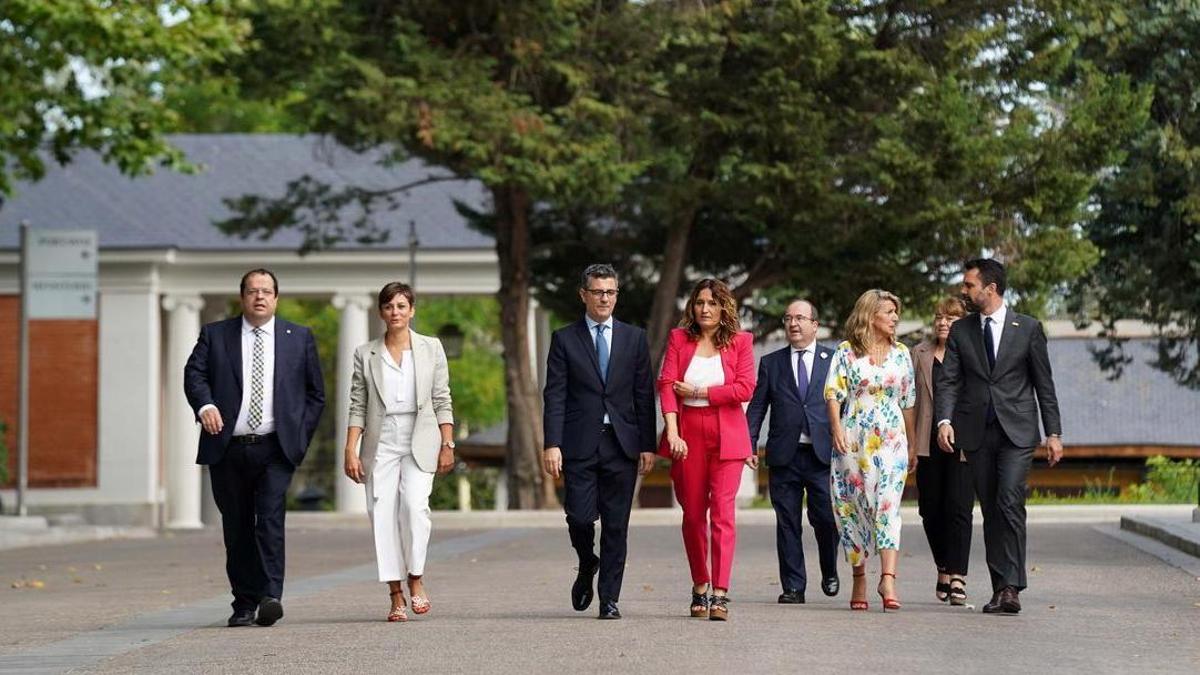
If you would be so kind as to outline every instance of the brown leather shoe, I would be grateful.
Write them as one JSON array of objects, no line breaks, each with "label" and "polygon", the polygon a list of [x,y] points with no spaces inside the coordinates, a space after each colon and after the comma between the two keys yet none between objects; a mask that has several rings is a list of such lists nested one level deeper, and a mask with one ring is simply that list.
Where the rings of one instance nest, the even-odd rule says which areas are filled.
[{"label": "brown leather shoe", "polygon": [[996,591],[988,602],[981,607],[981,612],[987,614],[998,614],[1003,612],[1000,599],[1001,595],[1001,591]]},{"label": "brown leather shoe", "polygon": [[1000,597],[1001,608],[1004,613],[1013,614],[1018,614],[1021,610],[1021,605],[1019,599],[1019,593],[1015,588],[1008,586],[1001,590]]}]

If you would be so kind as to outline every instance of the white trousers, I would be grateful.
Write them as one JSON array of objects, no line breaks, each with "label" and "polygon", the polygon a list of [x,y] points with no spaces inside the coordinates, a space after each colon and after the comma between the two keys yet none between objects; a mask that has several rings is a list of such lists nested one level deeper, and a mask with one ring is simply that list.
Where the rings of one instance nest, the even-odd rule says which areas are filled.
[{"label": "white trousers", "polygon": [[380,582],[403,580],[409,575],[418,576],[423,575],[431,528],[429,500],[435,474],[423,471],[418,467],[412,455],[411,442],[415,414],[399,414],[386,416],[370,479],[366,484],[368,511],[372,525]]}]

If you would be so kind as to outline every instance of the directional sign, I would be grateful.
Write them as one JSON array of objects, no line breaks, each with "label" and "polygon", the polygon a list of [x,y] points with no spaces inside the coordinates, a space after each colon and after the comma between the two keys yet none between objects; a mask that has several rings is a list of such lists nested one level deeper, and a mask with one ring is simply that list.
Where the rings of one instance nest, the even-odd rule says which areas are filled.
[{"label": "directional sign", "polygon": [[97,237],[95,231],[36,229],[31,228],[28,233],[24,254],[26,276],[24,288],[27,295],[27,319],[95,319],[97,291]]}]

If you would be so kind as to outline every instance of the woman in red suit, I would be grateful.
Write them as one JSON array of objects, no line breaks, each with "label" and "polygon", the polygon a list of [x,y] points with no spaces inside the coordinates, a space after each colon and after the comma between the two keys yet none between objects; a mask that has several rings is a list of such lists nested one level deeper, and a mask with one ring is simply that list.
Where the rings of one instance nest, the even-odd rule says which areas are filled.
[{"label": "woman in red suit", "polygon": [[658,452],[673,459],[671,473],[676,497],[683,510],[682,534],[693,581],[690,615],[723,621],[728,618],[727,594],[735,544],[735,499],[744,466],[752,455],[748,423],[742,406],[754,393],[756,373],[750,333],[741,331],[736,303],[727,286],[717,279],[703,279],[692,290],[679,327],[671,331],[657,385],[666,428]]}]

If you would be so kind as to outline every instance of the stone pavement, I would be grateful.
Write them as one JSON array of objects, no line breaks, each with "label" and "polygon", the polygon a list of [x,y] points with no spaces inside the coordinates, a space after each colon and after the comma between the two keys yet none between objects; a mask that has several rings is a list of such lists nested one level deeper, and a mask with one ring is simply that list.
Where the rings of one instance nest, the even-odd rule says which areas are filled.
[{"label": "stone pavement", "polygon": [[[1018,617],[985,616],[970,608],[952,608],[934,601],[932,565],[917,518],[909,517],[903,530],[899,590],[905,609],[884,615],[874,594],[869,614],[848,612],[849,570],[842,565],[843,593],[826,599],[813,584],[805,606],[780,606],[770,511],[741,512],[729,624],[687,619],[688,578],[675,513],[638,512],[621,604],[624,621],[600,623],[592,610],[576,614],[568,604],[574,562],[560,514],[512,514],[496,529],[493,516],[438,518],[427,578],[434,610],[403,625],[383,622],[389,604],[385,588],[373,580],[372,553],[365,520],[290,516],[285,618],[273,628],[223,628],[229,609],[219,533],[211,531],[0,552],[0,672],[243,672],[356,673],[390,671],[429,673],[758,672],[1054,672],[1124,673],[1136,670],[1191,673],[1200,659],[1200,579],[1150,554],[1106,512],[1030,510],[1030,589],[1022,597],[1026,610]],[[977,521],[968,589],[975,606],[988,599],[981,536]]]}]

